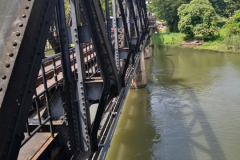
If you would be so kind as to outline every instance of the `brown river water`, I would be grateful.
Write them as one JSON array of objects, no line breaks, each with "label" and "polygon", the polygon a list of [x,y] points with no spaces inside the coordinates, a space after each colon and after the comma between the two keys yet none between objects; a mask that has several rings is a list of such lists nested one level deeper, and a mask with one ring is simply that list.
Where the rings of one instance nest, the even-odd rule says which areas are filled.
[{"label": "brown river water", "polygon": [[204,51],[182,48],[174,48],[154,46],[154,54],[152,58],[145,61],[148,83],[147,87],[142,89],[129,91],[126,101],[107,155],[106,160],[240,160],[240,55],[231,53],[221,53],[209,51]]}]

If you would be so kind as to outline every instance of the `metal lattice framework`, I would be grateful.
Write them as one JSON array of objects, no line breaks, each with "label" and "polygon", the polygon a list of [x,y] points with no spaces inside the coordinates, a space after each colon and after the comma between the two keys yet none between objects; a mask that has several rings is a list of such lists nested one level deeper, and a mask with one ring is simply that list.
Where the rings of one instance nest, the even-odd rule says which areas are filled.
[{"label": "metal lattice framework", "polygon": [[[103,11],[99,0],[71,0],[67,16],[65,13],[64,0],[0,0],[0,84],[0,159],[8,160],[19,159],[91,159],[104,159],[112,138],[127,93],[134,73],[147,40],[151,35],[150,31],[156,20],[153,16],[150,21],[146,9],[145,0],[117,0],[112,0],[112,8],[109,8],[109,1],[105,0],[105,11]],[[92,104],[97,105],[95,113],[92,117]],[[41,146],[34,153],[34,147]],[[42,144],[42,138],[46,139]]]}]

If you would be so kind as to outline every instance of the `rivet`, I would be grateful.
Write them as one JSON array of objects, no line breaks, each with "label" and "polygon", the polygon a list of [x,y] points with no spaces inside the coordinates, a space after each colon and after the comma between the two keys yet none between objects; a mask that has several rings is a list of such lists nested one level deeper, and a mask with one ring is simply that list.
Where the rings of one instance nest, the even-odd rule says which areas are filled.
[{"label": "rivet", "polygon": [[26,5],[25,9],[29,9],[28,5],[27,7]]},{"label": "rivet", "polygon": [[22,22],[20,25],[19,23],[19,27],[23,27],[23,26]]},{"label": "rivet", "polygon": [[14,54],[12,53],[8,53],[8,56],[13,57]]},{"label": "rivet", "polygon": [[30,1],[32,0],[27,0]]},{"label": "rivet", "polygon": [[20,36],[20,33],[18,32],[17,31],[16,36]]},{"label": "rivet", "polygon": [[12,43],[13,46],[17,46],[17,43],[15,42]]},{"label": "rivet", "polygon": [[4,89],[0,88],[0,92]]},{"label": "rivet", "polygon": [[4,75],[3,74],[2,79],[6,79],[6,75]]},{"label": "rivet", "polygon": [[5,67],[8,68],[10,67],[10,64],[6,64]]},{"label": "rivet", "polygon": [[22,18],[26,18],[26,15],[24,14],[23,13]]}]

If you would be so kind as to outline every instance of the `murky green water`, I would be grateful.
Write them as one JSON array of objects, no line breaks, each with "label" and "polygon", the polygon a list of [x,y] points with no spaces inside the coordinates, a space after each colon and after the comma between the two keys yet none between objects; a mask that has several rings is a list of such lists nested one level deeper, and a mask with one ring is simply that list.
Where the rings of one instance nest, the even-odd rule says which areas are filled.
[{"label": "murky green water", "polygon": [[236,54],[228,54],[188,49],[160,47],[155,46],[155,55],[150,59],[145,61],[148,81],[148,86],[140,90],[131,90],[129,93],[106,159],[111,160],[196,160],[240,160],[240,55]]}]

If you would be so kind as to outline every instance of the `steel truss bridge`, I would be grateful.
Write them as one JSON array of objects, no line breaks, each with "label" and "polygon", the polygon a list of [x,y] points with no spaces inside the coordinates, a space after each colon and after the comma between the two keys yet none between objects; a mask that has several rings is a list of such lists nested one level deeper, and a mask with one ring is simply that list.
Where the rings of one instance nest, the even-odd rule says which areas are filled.
[{"label": "steel truss bridge", "polygon": [[145,0],[105,0],[105,6],[104,11],[99,0],[70,0],[70,6],[63,0],[0,0],[0,123],[0,160],[29,159],[104,159],[108,149],[122,109],[134,73],[145,46],[149,41],[156,19],[151,13],[147,13]]}]

